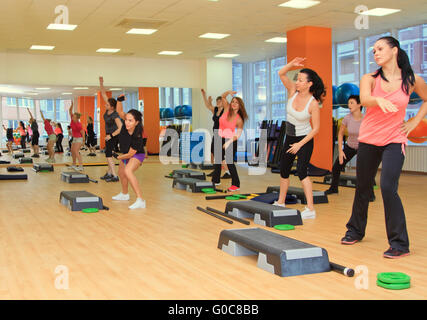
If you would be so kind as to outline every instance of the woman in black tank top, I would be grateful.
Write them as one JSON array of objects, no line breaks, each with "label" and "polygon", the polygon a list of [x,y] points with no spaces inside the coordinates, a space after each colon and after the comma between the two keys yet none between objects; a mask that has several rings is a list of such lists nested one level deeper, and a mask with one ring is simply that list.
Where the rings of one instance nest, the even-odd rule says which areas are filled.
[{"label": "woman in black tank top", "polygon": [[[213,138],[211,144],[211,162],[214,163],[214,148],[216,139],[222,140],[218,137],[219,123],[219,119],[222,115],[224,111],[222,103],[222,97],[218,96],[216,99],[216,105],[217,106],[213,107],[212,102],[212,96],[207,97],[204,89],[201,90],[205,105],[213,114],[212,119],[214,123],[213,128]],[[223,175],[222,179],[232,178],[227,169],[226,173]],[[225,160],[223,163],[223,168],[226,168]],[[212,172],[206,176],[212,176],[213,172]]]}]

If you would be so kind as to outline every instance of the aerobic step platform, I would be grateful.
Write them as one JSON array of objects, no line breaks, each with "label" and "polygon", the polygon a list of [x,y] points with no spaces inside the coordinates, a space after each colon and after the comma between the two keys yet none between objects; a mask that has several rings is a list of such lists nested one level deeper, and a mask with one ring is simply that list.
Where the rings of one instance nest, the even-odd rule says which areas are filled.
[{"label": "aerobic step platform", "polygon": [[273,227],[276,225],[284,224],[299,225],[303,224],[300,212],[299,210],[277,206],[270,204],[251,200],[246,201],[231,201],[226,203],[225,212],[233,216],[240,218],[253,218],[255,224],[269,227]]},{"label": "aerobic step platform", "polygon": [[103,207],[103,203],[102,198],[88,192],[84,191],[62,191],[60,194],[60,203],[64,205],[72,211],[80,211],[87,208],[96,208],[102,211]]},{"label": "aerobic step platform", "polygon": [[33,159],[32,158],[22,157],[19,159],[19,163],[22,164],[29,164],[33,163]]},{"label": "aerobic step platform", "polygon": [[[298,203],[305,204],[307,204],[307,201],[304,192],[302,188],[292,187],[290,186],[288,189],[287,194],[296,196],[297,198]],[[328,198],[324,191],[313,190],[313,200],[314,204],[328,203]],[[280,187],[278,186],[269,186],[266,192],[268,193],[275,192],[279,193],[280,191]]]},{"label": "aerobic step platform", "polygon": [[[352,187],[356,188],[356,183],[357,179],[356,176],[344,175],[340,175],[339,182],[339,186]],[[326,184],[330,185],[332,182],[332,175],[326,175],[324,178],[323,183]],[[374,185],[376,185],[376,183],[374,180]]]},{"label": "aerobic step platform", "polygon": [[206,177],[205,173],[198,171],[185,169],[181,169],[179,170],[173,170],[172,175],[173,178],[192,178],[200,180],[206,180]]},{"label": "aerobic step platform", "polygon": [[177,189],[190,191],[194,193],[201,193],[203,188],[215,188],[215,185],[210,181],[203,181],[198,179],[190,178],[174,178],[172,187]]},{"label": "aerobic step platform", "polygon": [[52,172],[54,171],[54,166],[52,164],[44,163],[38,163],[33,165],[33,170],[37,172],[43,171],[47,171]]},{"label": "aerobic step platform", "polygon": [[26,156],[22,153],[15,153],[14,155],[13,153],[13,158],[16,159],[24,158]]},{"label": "aerobic step platform", "polygon": [[214,165],[212,164],[198,164],[190,163],[189,166],[189,168],[193,169],[208,170],[212,170],[214,169]]},{"label": "aerobic step platform", "polygon": [[89,183],[89,177],[85,174],[78,173],[74,172],[62,172],[61,175],[61,180],[68,183]]},{"label": "aerobic step platform", "polygon": [[327,251],[325,249],[268,231],[260,228],[250,228],[246,229],[241,229],[223,230],[220,234],[218,244],[218,248],[234,256],[258,255],[258,259],[257,266],[262,269],[271,273],[284,277],[325,272],[330,271],[330,265]]}]

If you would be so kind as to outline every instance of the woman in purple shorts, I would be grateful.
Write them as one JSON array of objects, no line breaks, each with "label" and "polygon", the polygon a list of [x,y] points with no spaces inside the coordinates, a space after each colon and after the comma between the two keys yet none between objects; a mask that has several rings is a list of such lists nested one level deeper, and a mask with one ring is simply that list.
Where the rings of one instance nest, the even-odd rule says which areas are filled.
[{"label": "woman in purple shorts", "polygon": [[125,114],[120,100],[118,98],[117,111],[120,117],[124,122],[119,135],[119,142],[121,155],[114,155],[119,160],[120,160],[118,173],[122,187],[122,192],[112,198],[113,200],[128,201],[130,198],[128,191],[128,186],[129,182],[137,197],[135,204],[129,205],[129,209],[136,209],[145,208],[146,206],[145,200],[143,200],[138,181],[134,173],[141,165],[145,158],[145,149],[143,136],[142,113],[134,109]]}]

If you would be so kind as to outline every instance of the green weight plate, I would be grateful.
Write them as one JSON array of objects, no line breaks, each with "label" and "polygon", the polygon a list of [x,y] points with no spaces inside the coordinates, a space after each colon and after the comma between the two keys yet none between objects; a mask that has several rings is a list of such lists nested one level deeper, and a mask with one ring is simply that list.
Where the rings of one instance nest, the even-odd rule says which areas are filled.
[{"label": "green weight plate", "polygon": [[237,194],[233,196],[240,198],[238,199],[247,199],[247,196]]},{"label": "green weight plate", "polygon": [[284,224],[280,225],[275,225],[274,227],[275,229],[285,231],[290,230],[294,230],[295,228],[295,226],[287,224]]},{"label": "green weight plate", "polygon": [[381,273],[377,273],[377,279],[378,280],[384,283],[391,284],[405,284],[410,282],[411,278],[406,274],[399,272],[385,272]]},{"label": "green weight plate", "polygon": [[227,200],[239,200],[240,198],[236,196],[228,196],[224,198]]},{"label": "green weight plate", "polygon": [[393,290],[399,290],[406,289],[410,288],[410,283],[392,283],[394,284],[385,283],[379,280],[377,280],[377,285],[383,288]]},{"label": "green weight plate", "polygon": [[94,213],[99,211],[99,209],[95,208],[86,208],[81,210],[83,211],[81,212],[86,213]]},{"label": "green weight plate", "polygon": [[206,193],[214,191],[216,191],[212,188],[204,188],[202,189],[201,190],[201,191]]}]

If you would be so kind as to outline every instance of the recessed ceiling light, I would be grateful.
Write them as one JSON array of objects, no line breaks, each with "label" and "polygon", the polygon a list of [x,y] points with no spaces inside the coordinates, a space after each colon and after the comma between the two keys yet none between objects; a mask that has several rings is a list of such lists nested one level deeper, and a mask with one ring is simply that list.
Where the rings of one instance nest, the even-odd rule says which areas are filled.
[{"label": "recessed ceiling light", "polygon": [[49,24],[47,28],[47,29],[52,30],[58,30],[73,31],[77,26],[78,25],[64,24]]},{"label": "recessed ceiling light", "polygon": [[114,48],[100,48],[95,52],[102,53],[116,53],[120,51],[120,49]]},{"label": "recessed ceiling light", "polygon": [[37,45],[33,45],[29,48],[32,50],[52,50],[56,47],[55,46],[51,46]]},{"label": "recessed ceiling light", "polygon": [[41,87],[37,88],[34,89],[38,90],[50,90],[51,88],[44,87]]},{"label": "recessed ceiling light", "polygon": [[159,30],[155,29],[145,29],[133,28],[126,32],[128,34],[135,34],[150,35]]},{"label": "recessed ceiling light", "polygon": [[226,54],[221,54],[215,55],[215,57],[220,58],[233,58],[239,56],[239,54],[234,54],[224,53]]},{"label": "recessed ceiling light", "polygon": [[285,43],[287,42],[287,38],[285,37],[276,37],[266,40],[265,41],[265,42],[276,43]]},{"label": "recessed ceiling light", "polygon": [[157,54],[161,55],[178,55],[182,54],[182,51],[162,51]]},{"label": "recessed ceiling light", "polygon": [[62,95],[72,95],[72,93],[67,92],[63,92],[65,93],[62,93]]},{"label": "recessed ceiling light", "polygon": [[22,90],[9,87],[0,87],[0,92],[6,93],[10,93],[23,94],[24,92]]},{"label": "recessed ceiling light", "polygon": [[222,39],[227,37],[231,35],[229,34],[213,33],[206,33],[201,35],[200,34],[199,38],[216,39]]},{"label": "recessed ceiling light", "polygon": [[288,1],[279,5],[281,7],[286,7],[300,9],[305,9],[316,5],[320,3],[320,1],[304,0],[291,0],[289,1]]},{"label": "recessed ceiling light", "polygon": [[124,89],[121,88],[110,88],[109,91],[120,91]]},{"label": "recessed ceiling light", "polygon": [[374,16],[383,16],[392,14],[400,11],[402,10],[398,9],[380,8],[376,8],[369,10],[359,13],[363,15]]},{"label": "recessed ceiling light", "polygon": [[86,90],[90,88],[87,87],[74,87],[73,90]]}]

